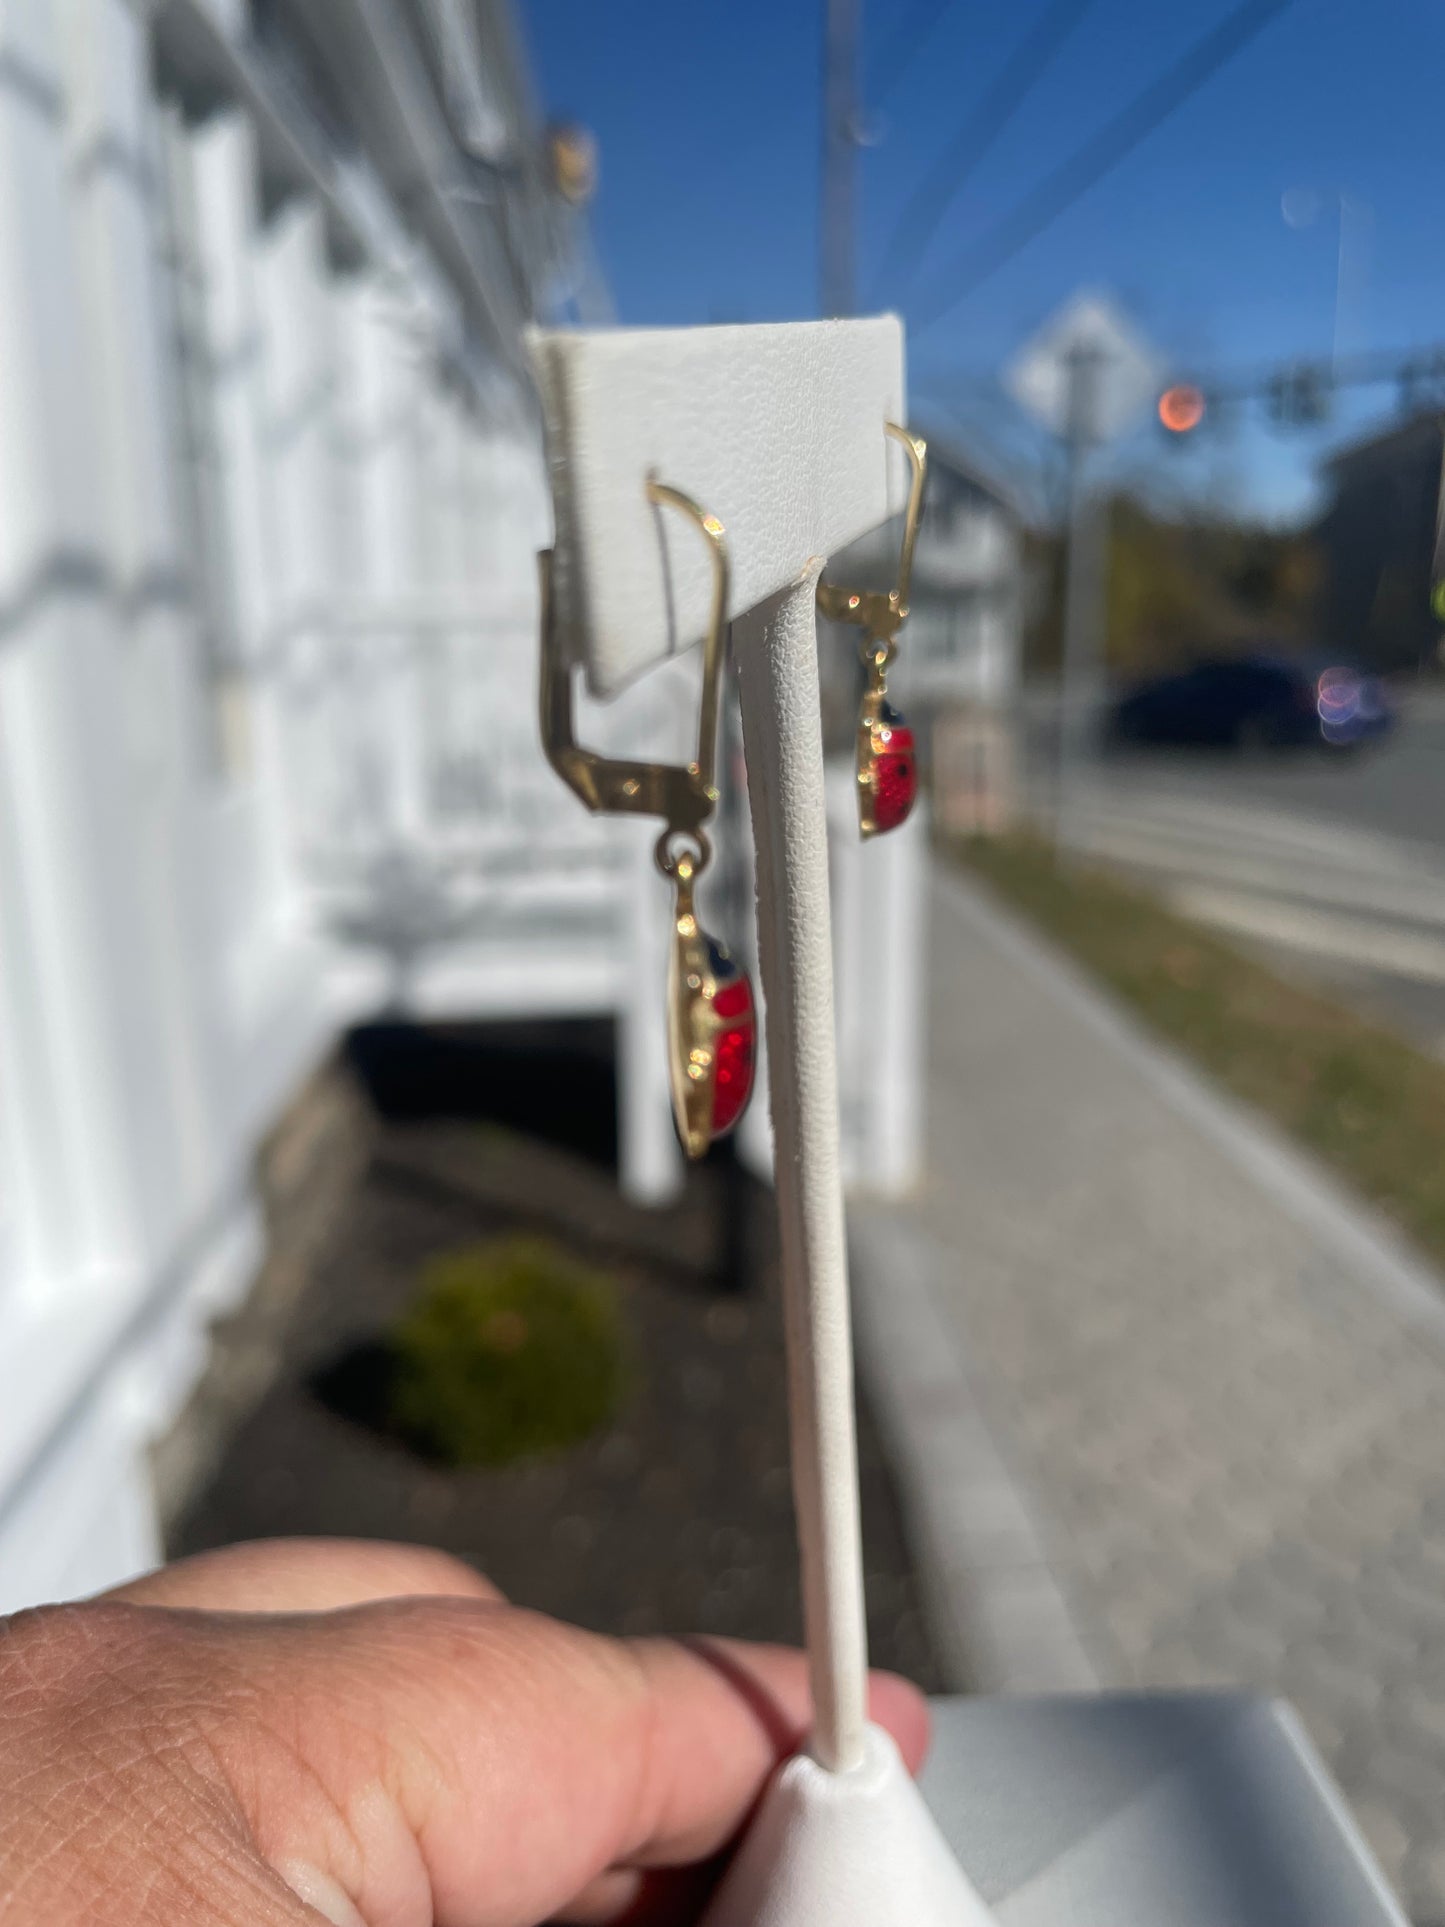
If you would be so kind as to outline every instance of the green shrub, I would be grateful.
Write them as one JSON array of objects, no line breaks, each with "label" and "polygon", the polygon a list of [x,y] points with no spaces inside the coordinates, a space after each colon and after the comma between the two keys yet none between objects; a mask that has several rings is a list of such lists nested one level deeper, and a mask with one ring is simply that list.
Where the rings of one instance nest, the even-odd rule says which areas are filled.
[{"label": "green shrub", "polygon": [[546,1240],[513,1237],[443,1255],[423,1268],[417,1300],[394,1330],[391,1416],[396,1429],[429,1455],[455,1465],[500,1464],[528,1455],[555,1453],[575,1444],[606,1424],[616,1413],[622,1384],[622,1348],[615,1286],[611,1277],[591,1271]]}]

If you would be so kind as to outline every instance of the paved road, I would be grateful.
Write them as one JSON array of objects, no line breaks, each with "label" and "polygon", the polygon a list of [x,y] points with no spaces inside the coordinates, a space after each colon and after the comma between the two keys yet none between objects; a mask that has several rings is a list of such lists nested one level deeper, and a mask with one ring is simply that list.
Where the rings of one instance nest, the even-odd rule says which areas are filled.
[{"label": "paved road", "polygon": [[1433,694],[1407,703],[1399,729],[1388,742],[1357,754],[1294,754],[1169,756],[1162,754],[1119,760],[1115,766],[1121,784],[1165,785],[1204,798],[1224,796],[1257,801],[1262,808],[1302,813],[1351,828],[1445,848],[1445,701]]},{"label": "paved road", "polygon": [[1079,783],[1071,816],[1075,842],[1106,862],[1149,881],[1186,913],[1218,928],[1282,966],[1303,974],[1445,1055],[1445,704],[1433,698],[1417,703],[1393,741],[1361,755],[1169,756],[1160,753],[1103,759]]},{"label": "paved road", "polygon": [[[1391,1258],[1329,1190],[1290,1190],[1264,1133],[1210,1120],[1148,1048],[1121,1041],[1118,1022],[966,884],[941,879],[934,900],[929,1096],[933,1173],[907,1215],[912,1235],[932,1242],[937,1316],[975,1384],[999,1460],[1013,1469],[1101,1682],[1121,1686],[1252,1685],[1298,1706],[1418,1927],[1445,1923],[1445,1322],[1432,1278]],[[1000,1598],[999,1554],[988,1534],[957,1555]]]}]

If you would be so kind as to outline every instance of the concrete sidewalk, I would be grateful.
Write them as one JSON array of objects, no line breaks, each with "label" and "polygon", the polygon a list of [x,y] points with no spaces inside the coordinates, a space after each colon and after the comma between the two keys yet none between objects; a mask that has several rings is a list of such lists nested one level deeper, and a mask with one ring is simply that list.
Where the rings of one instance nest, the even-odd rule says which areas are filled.
[{"label": "concrete sidewalk", "polygon": [[959,1666],[981,1688],[1242,1683],[1292,1700],[1339,1779],[1382,1863],[1416,1922],[1445,1922],[1445,1287],[1275,1135],[1211,1091],[971,885],[940,873],[933,904],[929,1187],[906,1211],[854,1211],[860,1361],[910,1492],[917,1538]]}]

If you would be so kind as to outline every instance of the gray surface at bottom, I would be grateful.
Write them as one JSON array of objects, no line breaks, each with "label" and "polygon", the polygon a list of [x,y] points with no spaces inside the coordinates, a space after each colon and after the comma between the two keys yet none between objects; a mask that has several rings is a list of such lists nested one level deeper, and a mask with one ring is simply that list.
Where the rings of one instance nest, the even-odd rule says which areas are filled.
[{"label": "gray surface at bottom", "polygon": [[1404,1927],[1404,1916],[1387,1888],[1338,1793],[1291,1710],[1281,1702],[1233,1693],[955,1699],[934,1701],[934,1744],[919,1784],[949,1843],[1003,1927]]}]

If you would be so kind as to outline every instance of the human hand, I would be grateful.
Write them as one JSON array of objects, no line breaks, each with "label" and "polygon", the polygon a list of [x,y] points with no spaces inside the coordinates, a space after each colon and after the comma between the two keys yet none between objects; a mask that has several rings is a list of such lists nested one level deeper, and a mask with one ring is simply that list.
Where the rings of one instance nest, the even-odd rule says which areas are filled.
[{"label": "human hand", "polygon": [[[468,1566],[426,1549],[337,1541],[277,1541],[228,1549],[165,1568],[97,1600],[0,1618],[0,1927],[318,1927],[530,1927],[538,1921],[668,1923],[694,1921],[726,1849],[777,1761],[804,1737],[808,1711],[804,1661],[793,1651],[727,1642],[613,1641],[510,1606]],[[917,1691],[893,1676],[874,1676],[869,1707],[915,1769],[926,1746],[927,1713]]]}]

